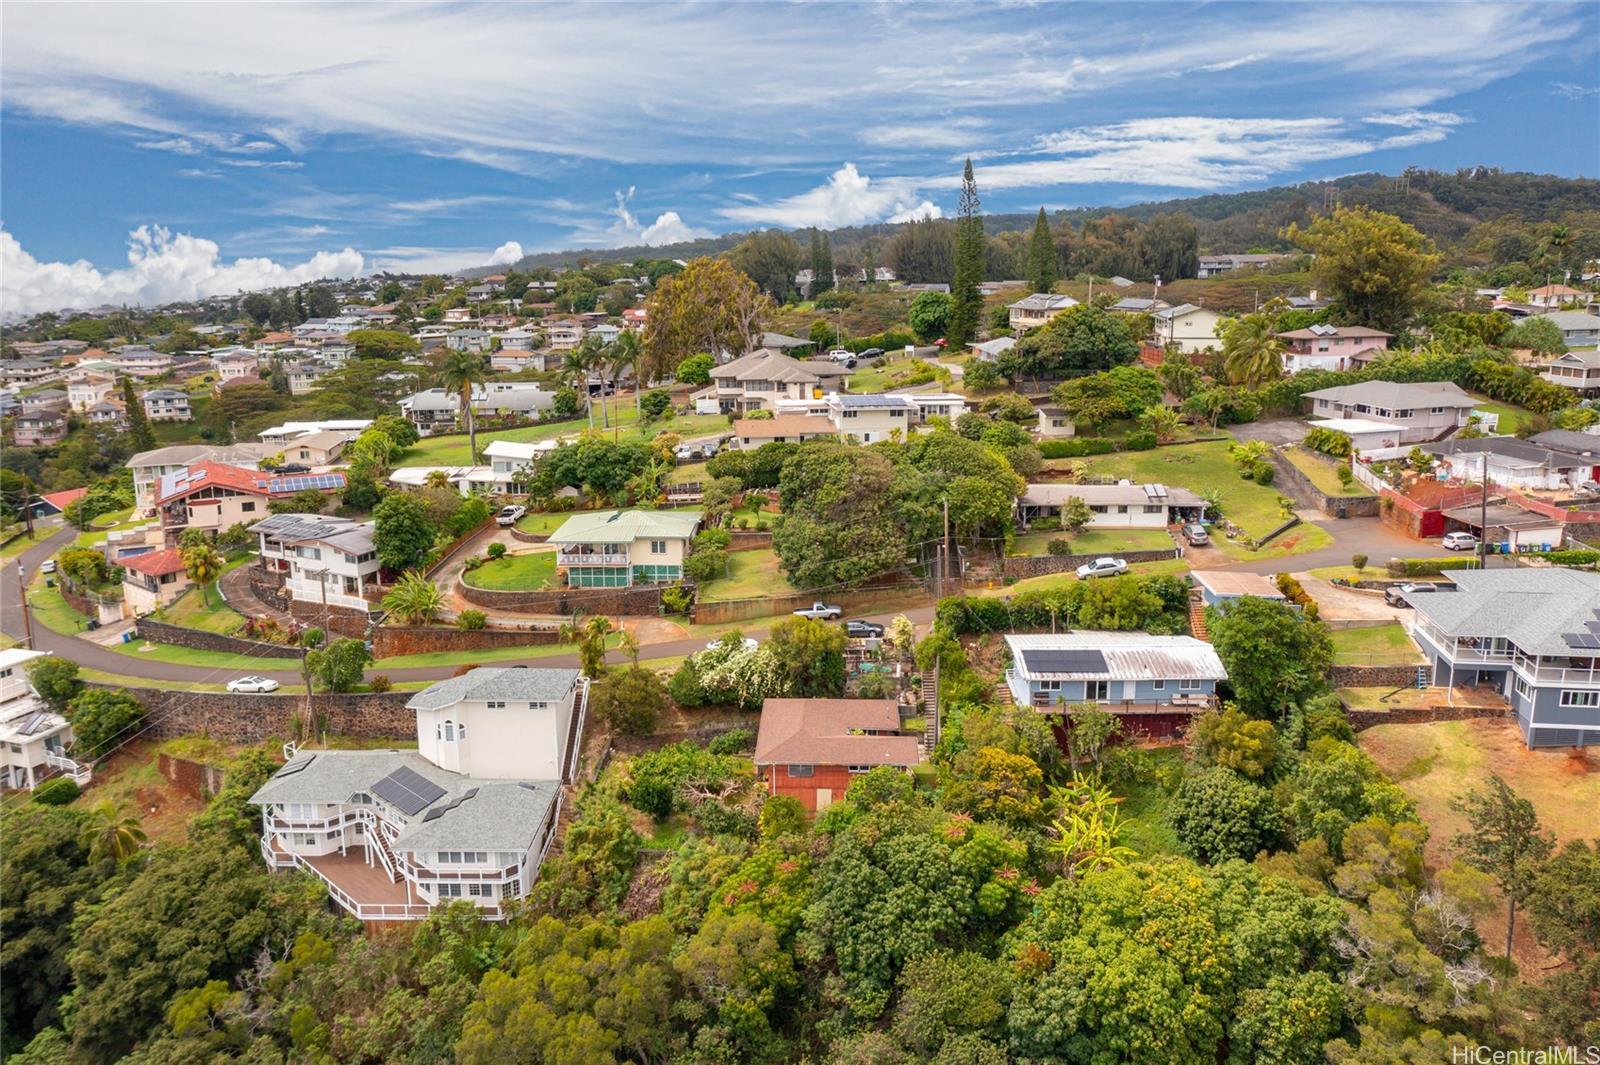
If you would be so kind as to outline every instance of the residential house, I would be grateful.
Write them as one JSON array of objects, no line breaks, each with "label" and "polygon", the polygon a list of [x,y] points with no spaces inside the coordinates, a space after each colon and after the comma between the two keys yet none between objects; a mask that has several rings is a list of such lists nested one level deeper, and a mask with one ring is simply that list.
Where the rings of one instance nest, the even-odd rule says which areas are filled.
[{"label": "residential house", "polygon": [[1040,439],[1055,439],[1068,438],[1075,435],[1075,425],[1072,415],[1063,407],[1052,405],[1045,405],[1038,408],[1038,418],[1037,431]]},{"label": "residential house", "polygon": [[482,316],[479,323],[481,327],[490,330],[504,330],[516,323],[516,316],[509,314],[490,314]]},{"label": "residential house", "polygon": [[1366,327],[1317,324],[1307,328],[1276,334],[1285,345],[1282,356],[1284,372],[1291,374],[1310,369],[1341,370],[1352,369],[1352,358],[1359,353],[1373,350],[1387,351],[1392,334]]},{"label": "residential house", "polygon": [[212,360],[214,369],[217,375],[217,385],[219,390],[234,381],[253,380],[259,379],[259,362],[256,355],[248,351],[238,350],[215,355]]},{"label": "residential house", "polygon": [[1069,308],[1077,305],[1079,301],[1069,296],[1051,293],[1034,293],[1008,305],[1009,324],[1014,333],[1020,334],[1030,329],[1041,326]]},{"label": "residential house", "polygon": [[239,523],[250,523],[265,515],[270,501],[290,498],[300,491],[314,489],[328,495],[344,489],[346,480],[343,473],[280,475],[207,461],[193,464],[182,470],[164,475],[155,486],[154,499],[164,536],[170,546],[186,529],[195,528],[215,533],[224,531]]},{"label": "residential house", "polygon": [[870,443],[895,438],[906,439],[920,416],[919,408],[908,396],[895,394],[868,394],[830,393],[827,397],[830,420],[838,433],[849,440],[860,443]]},{"label": "residential house", "polygon": [[1040,518],[1058,518],[1067,500],[1074,497],[1084,499],[1092,515],[1088,528],[1137,528],[1158,529],[1200,519],[1207,505],[1201,497],[1188,489],[1157,484],[1137,484],[1122,482],[1108,485],[1049,483],[1029,483],[1016,503],[1019,522],[1025,527]]},{"label": "residential house", "polygon": [[55,410],[25,411],[16,416],[12,426],[13,441],[18,447],[48,446],[60,443],[67,436],[69,425],[67,416]]},{"label": "residential house", "polygon": [[89,783],[92,774],[88,765],[80,765],[66,754],[74,739],[71,725],[66,718],[50,709],[33,688],[26,673],[27,664],[45,657],[49,653],[17,647],[0,651],[0,789],[32,789],[45,780],[58,775],[68,776],[80,785]]},{"label": "residential house", "polygon": [[1600,344],[1600,316],[1580,310],[1570,310],[1539,314],[1537,318],[1552,322],[1560,331],[1564,342],[1568,348],[1593,348]]},{"label": "residential house", "polygon": [[924,292],[932,292],[950,295],[951,287],[948,283],[896,283],[896,288],[900,291],[912,294],[920,294]]},{"label": "residential house", "polygon": [[445,335],[445,346],[452,351],[485,352],[489,351],[491,344],[491,334],[484,330],[463,328],[454,330]]},{"label": "residential house", "polygon": [[1529,748],[1600,745],[1600,574],[1555,567],[1456,571],[1452,575],[1457,590],[1453,593],[1414,597],[1410,631],[1432,665],[1433,683],[1442,687],[1469,685],[1492,687],[1508,700]]},{"label": "residential house", "polygon": [[917,409],[917,420],[924,423],[933,417],[943,417],[952,421],[968,412],[966,397],[957,393],[927,392],[919,392],[911,390],[903,390],[892,394],[902,395],[909,399]]},{"label": "residential house", "polygon": [[1548,284],[1528,290],[1527,303],[1532,306],[1551,310],[1570,304],[1581,304],[1590,297],[1591,293],[1565,285]]},{"label": "residential house", "polygon": [[750,354],[713,368],[711,388],[697,394],[715,398],[722,413],[744,414],[754,410],[775,410],[775,401],[784,398],[814,398],[821,393],[822,377],[804,363],[772,349],[762,348]]},{"label": "residential house", "polygon": [[1154,327],[1153,336],[1157,344],[1164,348],[1176,347],[1181,352],[1192,354],[1219,347],[1216,329],[1222,318],[1215,311],[1185,303],[1176,306],[1159,309],[1153,312]]},{"label": "residential house", "polygon": [[1589,463],[1589,479],[1600,483],[1600,434],[1567,430],[1549,430],[1529,437],[1529,442],[1557,452],[1574,456]]},{"label": "residential house", "polygon": [[702,517],[698,511],[671,511],[619,510],[574,514],[547,539],[558,547],[557,566],[566,572],[569,587],[626,587],[638,583],[680,580],[682,575],[682,564]]},{"label": "residential house", "polygon": [[[1569,351],[1539,365],[1540,375],[1543,380],[1573,390],[1576,394],[1586,397],[1600,395],[1600,351],[1589,350],[1585,351]],[[1600,324],[1600,317],[1595,321]]]},{"label": "residential house", "polygon": [[537,330],[528,326],[511,327],[494,334],[491,339],[496,345],[496,349],[513,349],[530,350],[534,347],[538,334]]},{"label": "residential house", "polygon": [[1396,443],[1385,446],[1436,440],[1466,425],[1478,401],[1452,382],[1396,382],[1371,380],[1350,385],[1339,386],[1308,392],[1302,397],[1310,414],[1317,418],[1342,419],[1364,419],[1392,424],[1400,428]]},{"label": "residential house", "polygon": [[139,397],[148,418],[151,422],[167,421],[190,421],[192,417],[189,395],[185,392],[173,389],[150,389]]},{"label": "residential house", "polygon": [[995,362],[1001,354],[1014,348],[1017,342],[1015,337],[1008,336],[997,338],[982,342],[974,342],[971,346],[971,350],[978,358],[988,362]]},{"label": "residential house", "polygon": [[1236,570],[1191,570],[1190,575],[1200,590],[1203,604],[1209,607],[1221,607],[1246,597],[1283,601],[1287,598],[1270,578],[1263,575]]},{"label": "residential house", "polygon": [[193,464],[212,462],[248,469],[257,469],[261,459],[274,454],[277,449],[272,446],[247,442],[233,445],[191,444],[163,447],[135,454],[127,462],[132,472],[135,495],[135,515],[154,516],[155,486],[164,475],[181,471]]},{"label": "residential house", "polygon": [[294,346],[295,337],[292,332],[269,332],[255,341],[253,345],[254,350],[259,353],[266,353]]},{"label": "residential house", "polygon": [[263,518],[249,527],[258,538],[259,566],[283,577],[288,597],[297,602],[335,609],[369,612],[368,594],[375,584],[381,566],[373,542],[374,522],[357,522],[329,515],[286,513]]},{"label": "residential house", "polygon": [[771,698],[763,702],[754,755],[755,768],[769,795],[793,797],[810,813],[822,812],[842,798],[854,779],[882,765],[906,771],[922,760],[917,736],[902,733],[897,702],[887,699],[829,699]]},{"label": "residential house", "polygon": [[1400,447],[1405,427],[1397,423],[1361,418],[1332,418],[1310,423],[1313,428],[1344,435],[1349,438],[1353,450],[1359,454]]},{"label": "residential house", "polygon": [[458,394],[439,388],[432,388],[414,394],[400,403],[401,412],[415,427],[420,435],[425,437],[440,432],[453,431],[459,421],[461,400]]},{"label": "residential house", "polygon": [[325,881],[332,899],[357,918],[374,921],[425,920],[435,906],[466,900],[486,919],[504,919],[509,902],[529,895],[559,827],[563,785],[574,781],[587,707],[587,681],[574,669],[480,667],[417,692],[406,705],[415,714],[417,750],[300,751],[249,799],[262,808],[262,855],[271,868],[302,868]]},{"label": "residential house", "polygon": [[1003,677],[1015,704],[1063,716],[1057,727],[1059,740],[1067,730],[1072,706],[1090,704],[1118,716],[1127,732],[1162,737],[1178,734],[1195,714],[1214,706],[1216,686],[1227,675],[1213,645],[1190,636],[1166,636],[1135,632],[1074,631],[1069,633],[1005,636],[1012,660]]},{"label": "residential house", "polygon": [[531,471],[536,461],[560,446],[553,440],[530,442],[517,442],[505,440],[496,440],[489,443],[483,450],[484,457],[490,460],[489,470],[492,475],[488,489],[496,494],[515,494],[524,491],[517,485],[521,475]]},{"label": "residential house", "polygon": [[576,349],[583,340],[585,333],[583,325],[576,320],[566,319],[547,322],[544,326],[547,344],[552,351],[561,352]]},{"label": "residential house", "polygon": [[107,399],[96,403],[86,409],[83,414],[87,421],[94,424],[118,426],[126,427],[126,417],[125,404],[119,399]]},{"label": "residential house", "polygon": [[69,401],[67,393],[63,389],[49,388],[14,397],[22,411],[53,410],[65,413],[69,410]]},{"label": "residential house", "polygon": [[490,360],[490,367],[494,372],[515,373],[530,370],[542,372],[562,362],[563,357],[546,352],[536,352],[519,348],[502,348],[492,353]]},{"label": "residential house", "polygon": [[175,362],[174,356],[143,346],[124,346],[117,349],[110,360],[117,372],[143,380],[163,376],[171,371]]},{"label": "residential house", "polygon": [[1422,450],[1438,458],[1444,474],[1451,479],[1475,482],[1483,480],[1487,470],[1487,479],[1498,486],[1520,489],[1566,492],[1591,481],[1593,465],[1590,459],[1511,437],[1495,436],[1422,445]]},{"label": "residential house", "polygon": [[84,411],[109,398],[118,390],[117,378],[109,374],[79,371],[68,377],[67,390],[69,405],[73,410]]},{"label": "residential house", "polygon": [[1114,312],[1134,314],[1152,314],[1156,311],[1171,306],[1164,301],[1153,298],[1125,297],[1110,306],[1109,310]]},{"label": "residential house", "polygon": [[315,389],[317,382],[331,372],[331,367],[318,362],[286,362],[282,367],[288,382],[290,395],[307,395]]},{"label": "residential house", "polygon": [[472,308],[463,307],[445,308],[442,318],[443,323],[460,325],[474,321]]},{"label": "residential house", "polygon": [[622,328],[608,322],[602,322],[587,331],[596,336],[602,344],[609,344],[613,342],[620,336]]},{"label": "residential house", "polygon": [[1197,277],[1203,279],[1213,277],[1235,270],[1248,269],[1259,269],[1285,257],[1281,254],[1228,254],[1199,256]]},{"label": "residential house", "polygon": [[180,550],[175,547],[125,556],[117,561],[122,568],[123,600],[126,608],[136,617],[151,613],[176,600],[191,584]]},{"label": "residential house", "polygon": [[825,416],[799,413],[786,413],[763,419],[743,418],[733,421],[734,450],[751,450],[769,443],[800,442],[817,439],[834,439],[839,435],[834,422]]},{"label": "residential house", "polygon": [[1481,500],[1443,511],[1444,532],[1468,531],[1488,543],[1498,545],[1499,550],[1512,553],[1529,550],[1550,550],[1560,546],[1565,538],[1564,524],[1561,519],[1498,500]]},{"label": "residential house", "polygon": [[352,441],[372,425],[372,419],[333,419],[318,421],[293,421],[259,431],[257,435],[263,443],[281,445],[308,434],[325,431],[345,432]]},{"label": "residential house", "polygon": [[350,438],[349,433],[333,430],[326,430],[296,437],[285,445],[282,452],[285,463],[319,467],[330,465],[338,460]]},{"label": "residential house", "polygon": [[0,359],[0,380],[8,384],[30,385],[59,379],[64,376],[64,370],[56,364],[33,358]]},{"label": "residential house", "polygon": [[487,285],[477,285],[468,288],[466,291],[467,298],[474,302],[484,302],[493,298],[496,290]]},{"label": "residential house", "polygon": [[535,420],[554,406],[556,392],[544,390],[537,382],[519,382],[492,381],[475,389],[472,402],[474,411],[481,417]]}]

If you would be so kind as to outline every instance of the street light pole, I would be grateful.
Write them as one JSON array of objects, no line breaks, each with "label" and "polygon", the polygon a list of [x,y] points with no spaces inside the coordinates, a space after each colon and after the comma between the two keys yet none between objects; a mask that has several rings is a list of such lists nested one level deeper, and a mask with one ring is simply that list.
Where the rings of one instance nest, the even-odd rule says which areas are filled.
[{"label": "street light pole", "polygon": [[17,576],[21,610],[25,627],[25,643],[29,650],[33,649],[33,632],[25,582],[23,563],[19,560],[17,564]]}]

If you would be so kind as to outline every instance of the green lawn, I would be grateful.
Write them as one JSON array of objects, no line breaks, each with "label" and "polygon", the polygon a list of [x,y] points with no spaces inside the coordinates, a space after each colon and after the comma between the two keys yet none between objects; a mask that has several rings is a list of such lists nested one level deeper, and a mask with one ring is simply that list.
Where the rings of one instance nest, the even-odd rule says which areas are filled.
[{"label": "green lawn", "polygon": [[1309,478],[1317,489],[1330,496],[1369,494],[1370,490],[1360,482],[1352,481],[1349,487],[1342,485],[1337,475],[1335,461],[1324,457],[1303,448],[1290,446],[1282,449],[1282,453],[1292,464]]},{"label": "green lawn", "polygon": [[163,644],[147,643],[136,639],[130,643],[117,642],[108,645],[107,649],[129,657],[204,668],[248,673],[270,671],[298,670],[299,664],[296,659],[258,657],[240,654],[192,649]]},{"label": "green lawn", "polygon": [[534,513],[525,514],[516,524],[517,530],[536,535],[548,535],[552,533],[574,515],[583,511],[568,511],[564,512]]},{"label": "green lawn", "polygon": [[47,528],[36,525],[34,532],[31,537],[23,533],[0,549],[0,560],[8,560],[17,556],[47,539],[59,530],[54,528]]},{"label": "green lawn", "polygon": [[[612,432],[619,426],[621,440],[647,440],[666,430],[686,436],[703,435],[719,429],[727,429],[729,422],[725,415],[686,415],[645,426],[636,425],[636,413],[630,404],[611,411]],[[470,461],[468,438],[463,434],[421,440],[403,454],[397,464],[411,466],[468,465]],[[494,432],[480,432],[477,437],[480,450],[495,439],[522,442],[540,441],[582,432],[588,428],[586,421],[565,421]],[[594,403],[595,429],[602,429],[599,404]]]},{"label": "green lawn", "polygon": [[1333,630],[1330,635],[1335,651],[1335,662],[1339,664],[1362,665],[1385,665],[1418,663],[1422,661],[1422,656],[1401,624],[1397,622],[1379,626]]},{"label": "green lawn", "polygon": [[192,587],[174,602],[152,615],[156,620],[198,630],[229,635],[236,633],[244,627],[247,619],[225,603],[216,589],[212,588],[203,595],[200,587]]},{"label": "green lawn", "polygon": [[490,590],[538,590],[549,586],[555,572],[555,552],[549,550],[517,554],[509,554],[499,559],[486,561],[480,567],[463,573],[463,580],[472,586]]},{"label": "green lawn", "polygon": [[1027,556],[1048,556],[1048,545],[1051,540],[1065,538],[1070,542],[1073,554],[1114,554],[1119,552],[1169,549],[1174,546],[1172,538],[1166,531],[1158,529],[1092,529],[1073,535],[1061,531],[1031,532],[1016,537],[1016,554]]},{"label": "green lawn", "polygon": [[941,372],[947,375],[949,371],[941,371],[927,360],[902,356],[894,361],[879,360],[873,367],[852,373],[848,379],[848,391],[855,393],[873,393],[908,384],[921,367],[928,367],[935,370],[935,379],[940,379],[937,375]]},{"label": "green lawn", "polygon": [[[1145,857],[1181,853],[1177,838],[1168,816],[1171,794],[1155,779],[1144,779],[1116,788],[1123,800],[1119,811],[1124,820],[1124,828],[1120,841]],[[1184,755],[1180,748],[1157,748],[1142,753],[1163,768],[1181,763]]]},{"label": "green lawn", "polygon": [[62,597],[58,588],[46,587],[42,578],[37,578],[29,589],[28,600],[34,620],[55,632],[70,635],[84,631],[86,618],[67,603]]},{"label": "green lawn", "polygon": [[109,533],[151,524],[152,518],[132,518],[130,509],[118,512],[114,521],[110,520],[114,515],[102,515],[96,522],[92,530],[80,532],[76,540],[77,546],[96,546],[107,540]]},{"label": "green lawn", "polygon": [[[975,594],[990,596],[1010,596],[1030,592],[1039,592],[1059,590],[1077,581],[1075,574],[1070,572],[1046,575],[1022,579],[1011,584],[980,590]],[[1128,572],[1141,575],[1181,575],[1188,572],[1189,566],[1184,559],[1172,559],[1153,562],[1131,564]]]},{"label": "green lawn", "polygon": [[224,680],[217,683],[201,683],[151,679],[110,673],[87,667],[80,667],[79,678],[84,681],[108,685],[117,685],[133,688],[156,688],[164,690],[221,692],[226,690]]},{"label": "green lawn", "polygon": [[1476,392],[1468,393],[1479,401],[1475,408],[1499,415],[1498,425],[1492,432],[1502,435],[1513,435],[1532,418],[1531,413],[1523,408],[1502,402],[1491,400]]},{"label": "green lawn", "polygon": [[704,584],[697,595],[700,600],[710,602],[792,594],[796,591],[781,571],[776,554],[770,550],[729,552],[727,576]]},{"label": "green lawn", "polygon": [[[460,665],[472,663],[485,664],[543,658],[575,654],[577,649],[571,644],[542,644],[523,647],[508,647],[490,648],[468,651],[432,652],[392,657],[378,660],[370,667],[369,671],[381,673],[387,670]],[[615,648],[620,641],[620,634],[613,633],[607,640],[607,648]]]}]

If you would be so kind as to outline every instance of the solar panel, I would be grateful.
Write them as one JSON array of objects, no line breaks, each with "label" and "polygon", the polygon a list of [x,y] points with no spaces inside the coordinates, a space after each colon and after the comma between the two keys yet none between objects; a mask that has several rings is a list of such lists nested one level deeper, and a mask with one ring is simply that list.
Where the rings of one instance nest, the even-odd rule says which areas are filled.
[{"label": "solar panel", "polygon": [[1600,649],[1600,634],[1586,632],[1584,633],[1565,633],[1561,636],[1569,647],[1580,649]]},{"label": "solar panel", "polygon": [[1102,651],[1089,649],[1044,649],[1040,650],[1025,650],[1021,652],[1024,666],[1030,673],[1103,673],[1108,670]]},{"label": "solar panel", "polygon": [[295,774],[302,771],[310,766],[317,756],[313,754],[303,759],[287,764],[277,772],[276,776],[281,777]]},{"label": "solar panel", "polygon": [[478,788],[474,787],[469,789],[449,803],[431,810],[423,819],[424,823],[432,821],[440,817],[459,806],[466,801],[474,797],[478,792]]},{"label": "solar panel", "polygon": [[273,493],[286,492],[291,493],[308,489],[325,489],[342,487],[345,482],[343,474],[315,474],[284,477],[271,480],[268,485],[268,490]]},{"label": "solar panel", "polygon": [[444,789],[424,778],[408,767],[399,767],[372,786],[372,792],[407,815],[413,815],[424,809],[446,793]]},{"label": "solar panel", "polygon": [[446,794],[446,790],[407,767],[402,766],[389,775],[430,805]]},{"label": "solar panel", "polygon": [[52,715],[46,712],[36,712],[29,716],[18,728],[18,732],[23,735],[31,735],[43,729]]}]

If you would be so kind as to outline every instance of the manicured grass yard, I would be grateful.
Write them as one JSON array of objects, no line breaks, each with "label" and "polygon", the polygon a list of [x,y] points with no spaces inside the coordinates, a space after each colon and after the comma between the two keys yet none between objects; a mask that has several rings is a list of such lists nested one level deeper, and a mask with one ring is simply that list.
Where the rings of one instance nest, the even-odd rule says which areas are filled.
[{"label": "manicured grass yard", "polygon": [[1491,400],[1475,392],[1468,393],[1479,401],[1474,408],[1499,415],[1498,423],[1493,432],[1502,435],[1513,435],[1532,418],[1531,413],[1523,408],[1506,403]]},{"label": "manicured grass yard", "polygon": [[517,530],[536,535],[547,535],[551,534],[578,511],[568,511],[566,512],[534,513],[525,514],[516,524]]},{"label": "manicured grass yard", "polygon": [[1287,447],[1282,449],[1285,457],[1312,481],[1313,485],[1325,494],[1331,496],[1370,494],[1370,489],[1358,481],[1352,481],[1349,487],[1342,485],[1338,477],[1334,461],[1300,447]]},{"label": "manicured grass yard", "polygon": [[[1130,479],[1138,483],[1157,483],[1184,487],[1201,495],[1212,489],[1219,494],[1222,514],[1252,536],[1262,536],[1283,522],[1278,501],[1281,494],[1276,488],[1241,479],[1228,456],[1227,440],[1104,455],[1080,460],[1050,460],[1054,466],[1070,461],[1083,461],[1090,474]],[[1314,524],[1305,522],[1257,552],[1229,543],[1220,533],[1213,536],[1213,544],[1231,557],[1244,560],[1276,558],[1323,548],[1333,541],[1327,532]]]},{"label": "manicured grass yard", "polygon": [[[379,659],[369,668],[369,672],[377,673],[404,668],[422,668],[452,665],[502,663],[577,654],[574,645],[557,643],[514,647],[487,648],[471,651],[430,652]],[[614,633],[607,638],[607,647],[613,649],[620,643],[620,633]]]},{"label": "manicured grass yard", "polygon": [[707,583],[700,588],[698,597],[704,601],[720,601],[792,594],[797,591],[784,576],[775,552],[769,550],[729,552],[727,576]]},{"label": "manicured grass yard", "polygon": [[84,631],[86,618],[67,603],[61,595],[58,588],[46,587],[42,576],[36,578],[28,593],[28,600],[34,620],[55,632],[71,635]]},{"label": "manicured grass yard", "polygon": [[1329,633],[1335,650],[1335,661],[1340,664],[1367,665],[1406,664],[1423,661],[1421,654],[1399,622],[1378,626],[1335,630]]},{"label": "manicured grass yard", "polygon": [[0,559],[8,560],[26,551],[47,539],[58,530],[37,525],[31,537],[23,533],[0,549]]},{"label": "manicured grass yard", "polygon": [[226,604],[214,586],[204,597],[200,588],[192,587],[170,605],[157,612],[154,616],[156,620],[199,630],[227,635],[234,634],[244,627],[246,619]]},{"label": "manicured grass yard", "polygon": [[499,559],[487,561],[477,568],[463,574],[463,581],[476,587],[491,590],[538,590],[549,586],[555,572],[555,551],[541,551],[506,555]]},{"label": "manicured grass yard", "polygon": [[[1011,584],[977,590],[974,594],[990,596],[1010,596],[1030,592],[1039,592],[1057,590],[1077,581],[1075,574],[1070,572],[1026,578]],[[1140,575],[1181,575],[1188,572],[1189,566],[1184,559],[1172,559],[1155,562],[1130,564],[1129,573]]]},{"label": "manicured grass yard", "polygon": [[[683,415],[642,427],[636,424],[636,415],[631,405],[612,410],[612,433],[621,425],[620,440],[649,440],[661,432],[670,431],[686,437],[706,434],[729,426],[728,418],[723,415]],[[468,437],[463,434],[425,439],[406,451],[397,464],[411,466],[466,465],[470,462]],[[564,421],[493,432],[480,432],[477,437],[480,451],[494,440],[529,442],[576,435],[588,429],[587,422]],[[594,404],[596,431],[601,431],[599,405]]]},{"label": "manicured grass yard", "polygon": [[1115,554],[1119,552],[1169,549],[1174,546],[1173,539],[1164,529],[1092,529],[1073,535],[1062,531],[1030,532],[1016,537],[1016,554],[1028,556],[1048,556],[1048,545],[1051,540],[1065,538],[1070,542],[1073,554]]}]

